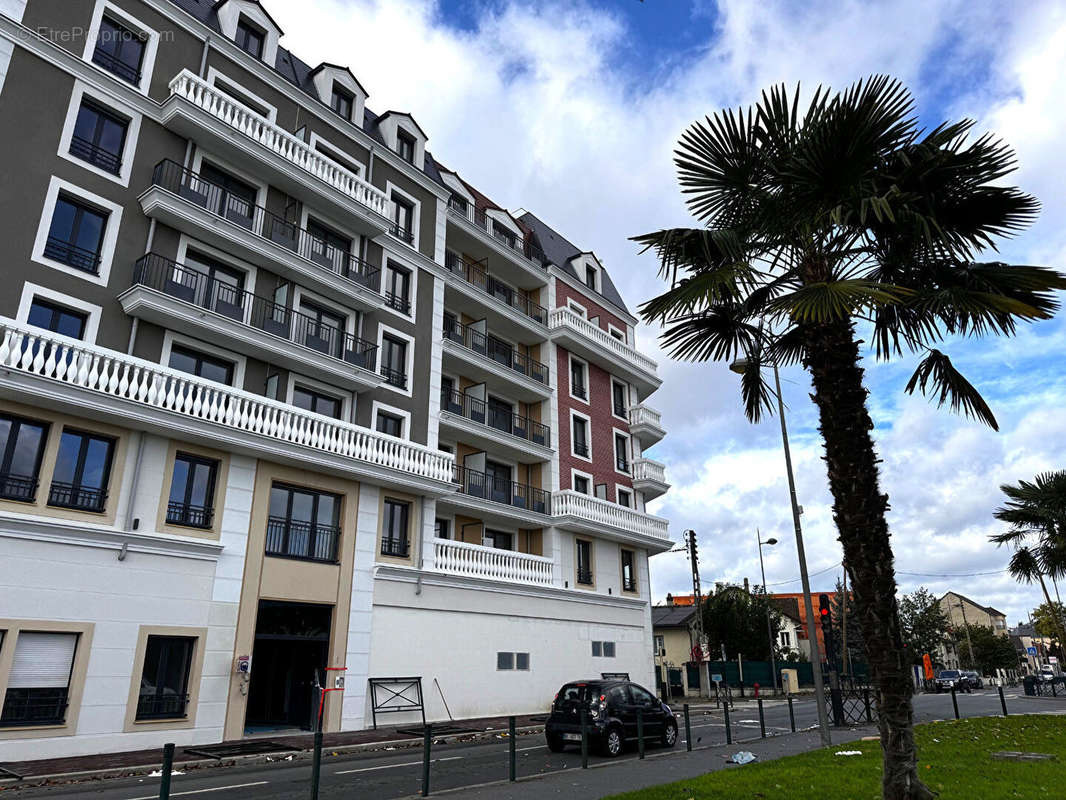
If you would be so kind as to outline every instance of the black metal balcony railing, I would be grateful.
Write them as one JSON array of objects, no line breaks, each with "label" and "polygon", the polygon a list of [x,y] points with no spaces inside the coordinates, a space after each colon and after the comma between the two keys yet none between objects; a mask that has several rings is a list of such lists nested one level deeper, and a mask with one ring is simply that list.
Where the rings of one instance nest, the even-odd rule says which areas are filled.
[{"label": "black metal balcony railing", "polygon": [[68,688],[41,689],[37,688],[17,688],[9,687],[6,692],[0,718],[0,727],[33,726],[39,725],[62,724],[65,719],[65,714],[68,704]]},{"label": "black metal balcony railing", "polygon": [[36,476],[26,476],[9,473],[0,473],[0,498],[11,500],[27,502],[34,502],[38,485],[38,480]]},{"label": "black metal balcony railing", "polygon": [[98,274],[99,266],[101,260],[99,252],[80,247],[58,237],[49,236],[46,241],[44,252],[45,257],[49,258],[88,273]]},{"label": "black metal balcony railing", "polygon": [[265,551],[267,555],[297,559],[333,563],[337,562],[337,549],[340,532],[339,527],[322,525],[279,517],[270,517],[268,521]]},{"label": "black metal balcony railing", "polygon": [[443,332],[445,339],[455,342],[477,353],[484,355],[493,360],[540,383],[548,385],[548,369],[546,365],[518,352],[510,345],[494,337],[457,322],[452,322],[446,319]]},{"label": "black metal balcony railing", "polygon": [[465,198],[459,196],[453,195],[449,199],[449,208],[465,215],[468,213],[469,203]]},{"label": "black metal balcony railing", "polygon": [[623,590],[631,592],[636,591],[636,584],[635,580],[631,577],[624,577],[623,579],[622,586]]},{"label": "black metal balcony railing", "polygon": [[107,491],[101,488],[87,487],[68,483],[52,481],[47,505],[78,510],[98,512],[103,511],[107,496]]},{"label": "black metal balcony railing", "polygon": [[616,455],[616,469],[621,472],[629,473],[630,469],[629,463],[626,457],[622,455]]},{"label": "black metal balcony railing", "polygon": [[484,268],[484,262],[470,262],[453,252],[447,250],[445,263],[448,270],[488,295],[517,310],[531,319],[543,325],[547,325],[547,310],[522,294],[516,289],[488,274]]},{"label": "black metal balcony railing", "polygon": [[413,244],[414,239],[414,235],[413,231],[398,224],[394,223],[390,228],[390,232],[393,236],[410,245]]},{"label": "black metal balcony railing", "polygon": [[584,442],[573,441],[573,449],[575,454],[585,458],[589,457],[589,450],[587,444]]},{"label": "black metal balcony railing", "polygon": [[381,543],[381,554],[387,556],[402,558],[407,558],[409,554],[409,543],[406,538],[383,537]]},{"label": "black metal balcony railing", "polygon": [[547,259],[542,250],[531,242],[522,240],[512,232],[502,228],[497,228],[495,223],[483,208],[474,208],[472,214],[469,204],[462,199],[453,196],[449,201],[449,208],[473,223],[490,235],[497,241],[516,251],[543,268],[547,266]]},{"label": "black metal balcony railing", "polygon": [[588,396],[586,385],[582,382],[573,382],[571,386],[571,394],[575,397],[579,398],[586,401]]},{"label": "black metal balcony railing", "polygon": [[71,140],[69,150],[70,154],[99,168],[116,175],[120,174],[121,168],[121,154],[115,154],[81,137],[73,136]]},{"label": "black metal balcony railing", "polygon": [[530,442],[546,447],[550,446],[550,431],[549,427],[518,414],[494,407],[482,400],[460,392],[442,389],[441,409]]},{"label": "black metal balcony railing", "polygon": [[139,695],[136,717],[137,720],[182,718],[186,716],[187,707],[190,699],[188,694],[169,694],[157,695]]},{"label": "black metal balcony railing", "polygon": [[385,305],[404,314],[409,316],[411,312],[411,304],[408,298],[389,292],[384,293]]},{"label": "black metal balcony railing", "polygon": [[179,502],[170,501],[168,504],[166,522],[170,524],[207,529],[212,527],[213,521],[213,507],[200,506]]},{"label": "black metal balcony railing", "polygon": [[197,174],[170,160],[162,160],[154,169],[152,183],[178,195],[203,208],[291,251],[295,254],[324,268],[347,280],[378,292],[380,270],[354,255],[323,240],[305,229],[239,197],[219,186],[203,179]]},{"label": "black metal balcony railing", "polygon": [[136,86],[140,84],[142,72],[139,68],[132,67],[129,65],[97,47],[94,51],[92,58],[93,63],[94,63],[115,75]]},{"label": "black metal balcony railing", "polygon": [[613,405],[613,411],[615,416],[627,418],[628,420],[628,410],[625,404],[615,401]]},{"label": "black metal balcony railing", "polygon": [[243,324],[364,369],[375,371],[377,358],[377,345],[322,322],[311,316],[291,309],[154,253],[149,253],[137,261],[132,284],[147,287],[201,308],[205,308]]},{"label": "black metal balcony railing", "polygon": [[542,514],[551,515],[550,493],[531,486],[500,478],[455,464],[453,482],[458,483],[460,492],[467,495]]},{"label": "black metal balcony railing", "polygon": [[380,373],[390,385],[406,390],[407,386],[407,376],[405,372],[382,365],[380,369]]},{"label": "black metal balcony railing", "polygon": [[593,585],[593,575],[591,569],[579,567],[577,571],[577,583],[585,585]]}]

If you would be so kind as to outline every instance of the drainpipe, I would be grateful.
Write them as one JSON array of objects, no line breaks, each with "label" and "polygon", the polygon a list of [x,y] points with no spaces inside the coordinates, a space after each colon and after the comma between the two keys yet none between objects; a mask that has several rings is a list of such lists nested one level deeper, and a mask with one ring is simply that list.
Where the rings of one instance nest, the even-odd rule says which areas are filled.
[{"label": "drainpipe", "polygon": [[134,520],[133,515],[135,498],[139,485],[139,479],[143,455],[144,445],[144,432],[138,432],[138,442],[133,474],[130,486],[130,492],[126,506],[126,514],[125,531],[131,531],[136,529],[138,520]]}]

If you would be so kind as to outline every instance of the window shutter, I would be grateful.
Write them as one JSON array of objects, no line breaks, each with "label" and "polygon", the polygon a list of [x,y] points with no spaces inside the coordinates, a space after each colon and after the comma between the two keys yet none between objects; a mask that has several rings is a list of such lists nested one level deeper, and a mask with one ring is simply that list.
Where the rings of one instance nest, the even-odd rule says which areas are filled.
[{"label": "window shutter", "polygon": [[78,635],[73,633],[20,632],[17,639],[12,667],[9,675],[8,688],[64,688],[68,687]]}]

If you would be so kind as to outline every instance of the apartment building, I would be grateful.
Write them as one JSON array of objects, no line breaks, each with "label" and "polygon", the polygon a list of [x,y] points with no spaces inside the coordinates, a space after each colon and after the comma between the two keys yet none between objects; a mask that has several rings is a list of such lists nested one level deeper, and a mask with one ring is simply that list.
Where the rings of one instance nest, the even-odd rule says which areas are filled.
[{"label": "apartment building", "polygon": [[428,134],[408,111],[371,111],[366,89],[347,65],[309,64],[281,46],[282,32],[263,5],[244,0],[0,0],[0,154],[4,173],[5,289],[0,301],[0,761],[220,741],[312,725],[321,687],[324,730],[355,730],[373,724],[375,678],[418,677],[427,720],[543,710],[563,681],[614,671],[653,681],[648,556],[670,548],[666,523],[646,506],[668,489],[663,467],[644,453],[664,436],[660,416],[644,402],[660,386],[655,364],[636,348],[635,323],[602,263],[530,212],[505,210],[432,156]]}]

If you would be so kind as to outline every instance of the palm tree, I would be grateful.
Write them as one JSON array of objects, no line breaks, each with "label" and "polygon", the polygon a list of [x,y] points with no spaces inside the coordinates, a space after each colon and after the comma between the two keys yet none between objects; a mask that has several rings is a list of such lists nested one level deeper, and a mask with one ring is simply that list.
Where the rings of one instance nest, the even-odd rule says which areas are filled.
[{"label": "palm tree", "polygon": [[[1013,577],[1020,582],[1031,584],[1035,581],[1039,582],[1049,609],[1055,608],[1048,591],[1044,577],[1046,570],[1040,555],[1036,554],[1028,547],[1022,546],[1015,550],[1008,564],[1008,570]],[[1063,629],[1063,621],[1055,615],[1060,642],[1066,642],[1066,633]]]},{"label": "palm tree", "polygon": [[1014,334],[1018,322],[1050,318],[1058,306],[1052,290],[1066,288],[1066,277],[1046,268],[975,262],[978,253],[1033,221],[1039,207],[1035,199],[1000,181],[1015,168],[1011,149],[987,135],[969,140],[970,120],[920,131],[909,92],[895,80],[881,76],[858,82],[840,94],[819,88],[806,108],[782,86],[771,88],[747,111],[724,110],[691,125],[681,137],[675,158],[683,194],[701,227],[663,230],[634,238],[657,253],[669,290],[642,305],[643,319],[664,325],[663,344],[676,357],[693,361],[746,359],[741,385],[746,414],[754,423],[773,408],[767,368],[799,363],[809,372],[819,415],[835,521],[851,578],[877,698],[884,769],[882,791],[886,800],[933,797],[918,777],[913,733],[911,668],[903,646],[886,512],[889,498],[881,491],[859,349],[865,339],[882,359],[924,354],[905,390],[934,392],[937,400],[997,428],[991,409],[937,346],[947,337]]}]

